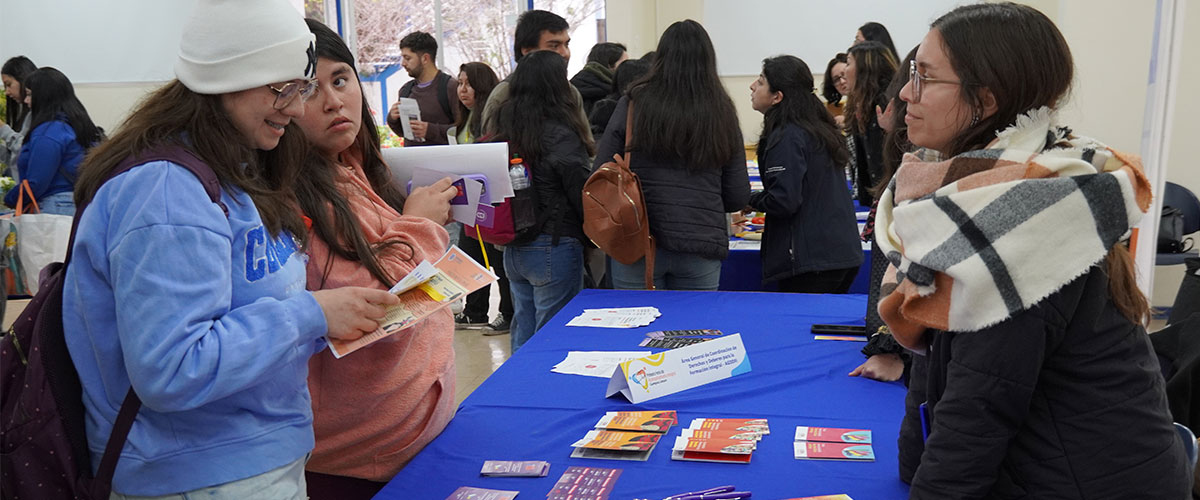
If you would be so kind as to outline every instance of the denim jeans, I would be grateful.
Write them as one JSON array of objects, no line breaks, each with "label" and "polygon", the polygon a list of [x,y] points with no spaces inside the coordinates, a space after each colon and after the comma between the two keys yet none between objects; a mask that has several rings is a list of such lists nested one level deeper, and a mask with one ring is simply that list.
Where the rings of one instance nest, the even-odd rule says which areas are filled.
[{"label": "denim jeans", "polygon": [[514,315],[510,331],[512,350],[513,354],[539,329],[583,288],[583,245],[574,238],[561,236],[557,246],[551,246],[552,236],[543,234],[528,244],[506,247],[503,253],[505,271],[508,277],[513,301]]},{"label": "denim jeans", "polygon": [[38,205],[41,213],[74,216],[76,209],[74,201],[74,195],[72,191],[66,191],[45,196],[40,200],[38,200]]},{"label": "denim jeans", "polygon": [[[307,455],[297,460],[278,468],[247,478],[218,485],[175,494],[151,497],[124,495],[114,491],[110,493],[110,500],[238,500],[244,499],[281,500],[303,500],[307,498],[307,490],[305,481],[304,468],[309,456]],[[180,471],[182,475],[188,471]]]},{"label": "denim jeans", "polygon": [[[656,289],[671,290],[701,290],[716,291],[719,285],[722,261],[697,255],[666,250],[660,247],[656,249],[654,269],[654,280]],[[645,264],[644,259],[628,265],[612,260],[610,270],[614,289],[645,290]]]}]

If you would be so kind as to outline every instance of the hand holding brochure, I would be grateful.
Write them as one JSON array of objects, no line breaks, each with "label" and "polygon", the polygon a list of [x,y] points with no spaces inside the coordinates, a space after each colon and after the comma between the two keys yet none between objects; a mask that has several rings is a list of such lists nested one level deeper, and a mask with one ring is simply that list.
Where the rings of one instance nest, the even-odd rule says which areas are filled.
[{"label": "hand holding brochure", "polygon": [[340,358],[371,343],[410,327],[456,300],[497,280],[496,276],[489,270],[480,265],[456,246],[452,246],[436,263],[423,262],[388,291],[400,297],[401,303],[389,309],[376,331],[352,341],[346,341],[328,338],[329,346],[336,358]]}]

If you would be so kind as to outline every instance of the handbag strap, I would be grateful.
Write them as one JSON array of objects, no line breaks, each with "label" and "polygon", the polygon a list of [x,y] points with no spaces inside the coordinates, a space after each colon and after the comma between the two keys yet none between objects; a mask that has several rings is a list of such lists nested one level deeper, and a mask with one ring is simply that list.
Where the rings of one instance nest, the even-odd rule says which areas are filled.
[{"label": "handbag strap", "polygon": [[40,209],[37,204],[36,200],[33,195],[32,190],[27,180],[22,180],[18,188],[18,195],[17,204],[15,210],[15,215],[22,215],[26,213],[24,210],[24,203],[25,195],[28,194],[30,203],[33,209],[30,213],[40,213]]},{"label": "handbag strap", "polygon": [[[647,290],[655,290],[654,277],[654,269],[656,249],[656,245],[653,236],[647,227],[648,247],[644,259],[644,284]],[[629,98],[626,120],[624,161],[627,169],[632,173],[630,161],[631,157],[630,145],[632,133],[633,119],[633,113],[634,109],[632,98]]]}]

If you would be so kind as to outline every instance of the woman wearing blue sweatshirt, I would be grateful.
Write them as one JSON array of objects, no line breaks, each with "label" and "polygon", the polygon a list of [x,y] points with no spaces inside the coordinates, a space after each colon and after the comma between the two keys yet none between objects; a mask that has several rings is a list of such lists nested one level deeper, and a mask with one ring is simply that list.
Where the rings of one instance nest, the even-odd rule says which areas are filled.
[{"label": "woman wearing blue sweatshirt", "polygon": [[[89,148],[99,142],[101,134],[76,96],[72,84],[64,74],[52,67],[43,67],[30,74],[24,83],[24,99],[32,114],[29,133],[25,138],[18,160],[18,174],[20,179],[27,182],[41,212],[64,215],[74,215],[75,207],[72,193],[78,166]],[[5,205],[15,207],[21,190],[13,188],[4,198]]]},{"label": "woman wearing blue sweatshirt", "polygon": [[[308,231],[286,187],[307,152],[301,132],[288,124],[302,115],[315,67],[312,36],[296,10],[282,0],[199,0],[184,29],[175,80],[148,96],[110,140],[97,147],[81,168],[77,195],[83,209],[65,285],[63,315],[67,344],[83,385],[87,435],[93,466],[98,463],[124,396],[132,388],[143,402],[115,470],[112,499],[172,495],[218,499],[305,499],[304,463],[314,445],[311,404],[306,384],[308,357],[325,347],[324,336],[351,340],[378,328],[377,319],[398,299],[385,291],[351,287],[313,292],[306,291],[303,243]],[[108,179],[121,162],[164,146],[183,147],[209,166],[222,185],[220,204],[213,203],[197,176],[172,161],[151,161]]]}]

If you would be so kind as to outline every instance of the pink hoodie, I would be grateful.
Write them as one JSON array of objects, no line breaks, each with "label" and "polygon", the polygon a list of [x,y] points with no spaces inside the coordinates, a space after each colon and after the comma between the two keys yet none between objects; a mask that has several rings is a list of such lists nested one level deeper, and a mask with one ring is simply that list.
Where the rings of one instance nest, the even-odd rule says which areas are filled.
[{"label": "pink hoodie", "polygon": [[[310,358],[308,380],[312,397],[316,445],[306,469],[316,472],[385,482],[400,470],[411,458],[440,433],[454,415],[455,373],[453,344],[454,326],[450,308],[445,308],[412,327],[336,360],[328,349]],[[398,281],[423,260],[435,261],[447,249],[448,232],[430,219],[400,215],[373,191],[356,159],[343,153],[337,179],[339,191],[347,198],[369,243],[398,240],[408,244],[386,247],[378,256],[381,265],[390,276]],[[332,255],[327,244],[310,234],[307,270],[309,290],[354,286],[388,289],[358,263]]]}]

